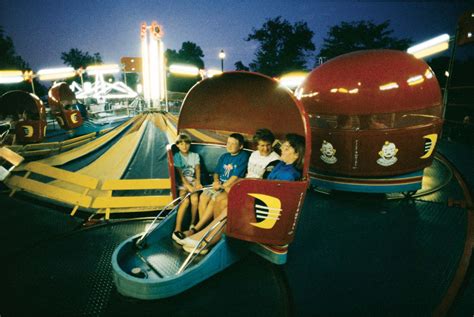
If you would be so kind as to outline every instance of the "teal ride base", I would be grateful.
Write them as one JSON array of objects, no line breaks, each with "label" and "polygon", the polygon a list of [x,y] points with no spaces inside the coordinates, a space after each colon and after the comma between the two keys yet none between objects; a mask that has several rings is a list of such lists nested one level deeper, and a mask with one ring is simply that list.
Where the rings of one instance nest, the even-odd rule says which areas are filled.
[{"label": "teal ride base", "polygon": [[146,300],[158,299],[173,296],[182,292],[205,280],[223,270],[246,255],[250,250],[275,264],[286,264],[288,246],[270,246],[233,239],[225,236],[204,255],[198,255],[182,273],[176,273],[189,255],[171,237],[175,224],[176,212],[162,221],[158,225],[145,240],[145,244],[140,248],[136,247],[135,242],[140,238],[141,234],[129,238],[123,242],[115,249],[112,258],[113,279],[119,293],[125,296]]},{"label": "teal ride base", "polygon": [[422,188],[423,170],[421,170],[414,172],[395,176],[375,177],[353,177],[334,175],[310,171],[311,185],[320,188],[331,190],[347,191],[352,192],[375,193],[406,193],[415,192]]},{"label": "teal ride base", "polygon": [[224,237],[205,255],[199,255],[183,273],[177,274],[178,270],[189,254],[184,251],[181,246],[172,240],[171,235],[174,229],[175,215],[162,221],[158,226],[146,239],[145,245],[140,249],[135,246],[135,242],[141,235],[137,235],[122,242],[115,250],[112,257],[113,276],[118,292],[123,295],[135,298],[149,300],[169,297],[182,292],[226,268],[243,256],[248,250],[237,243],[231,243]]}]

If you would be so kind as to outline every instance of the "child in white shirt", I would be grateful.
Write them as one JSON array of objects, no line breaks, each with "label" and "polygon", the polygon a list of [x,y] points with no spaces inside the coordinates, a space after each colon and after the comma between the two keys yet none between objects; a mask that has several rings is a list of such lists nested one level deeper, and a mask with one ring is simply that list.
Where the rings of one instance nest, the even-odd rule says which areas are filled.
[{"label": "child in white shirt", "polygon": [[264,174],[269,174],[273,166],[280,160],[280,156],[275,152],[273,150],[273,145],[275,138],[272,132],[268,129],[263,128],[257,130],[252,140],[257,144],[257,150],[253,152],[250,156],[247,168],[246,178],[263,178]]}]

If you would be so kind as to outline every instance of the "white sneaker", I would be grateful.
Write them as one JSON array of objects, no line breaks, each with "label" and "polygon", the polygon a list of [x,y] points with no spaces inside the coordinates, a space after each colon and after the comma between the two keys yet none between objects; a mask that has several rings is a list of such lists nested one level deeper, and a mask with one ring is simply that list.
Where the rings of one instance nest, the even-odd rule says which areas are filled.
[{"label": "white sneaker", "polygon": [[185,235],[182,232],[178,231],[174,231],[172,235],[172,239],[179,244],[182,245],[184,244],[183,240],[187,239]]},{"label": "white sneaker", "polygon": [[[187,245],[183,245],[183,249],[188,253],[189,253],[193,252],[193,251],[195,248],[196,247],[192,247]],[[204,249],[200,251],[199,254],[203,255],[207,254],[209,250],[208,249]],[[196,254],[197,254],[198,249],[197,248],[194,252]]]},{"label": "white sneaker", "polygon": [[199,243],[199,241],[197,240],[195,240],[189,237],[185,237],[187,238],[181,240],[183,246],[192,247],[192,248],[196,247]]}]

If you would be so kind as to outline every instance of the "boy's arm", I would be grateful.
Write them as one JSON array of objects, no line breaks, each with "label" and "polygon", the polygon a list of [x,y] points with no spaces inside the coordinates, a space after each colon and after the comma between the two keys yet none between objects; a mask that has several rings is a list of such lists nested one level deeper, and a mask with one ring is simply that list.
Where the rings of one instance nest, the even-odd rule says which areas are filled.
[{"label": "boy's arm", "polygon": [[200,181],[201,179],[201,173],[200,164],[197,164],[195,167],[195,176],[196,182],[195,180],[196,188],[197,189],[201,189],[202,187],[202,185]]},{"label": "boy's arm", "polygon": [[187,181],[184,177],[182,173],[182,172],[181,168],[176,168],[176,169],[178,172],[180,178],[183,183]]},{"label": "boy's arm", "polygon": [[222,187],[221,186],[219,179],[219,174],[215,173],[213,175],[213,188],[214,190],[218,190]]},{"label": "boy's arm", "polygon": [[189,192],[193,192],[194,190],[194,189],[187,179],[183,176],[182,170],[179,168],[177,168],[179,174],[183,185]]},{"label": "boy's arm", "polygon": [[218,190],[222,188],[220,182],[219,178],[219,174],[221,171],[221,167],[223,164],[223,159],[225,154],[224,154],[219,157],[217,165],[213,175],[213,182],[212,186],[214,190]]},{"label": "boy's arm", "polygon": [[222,184],[222,188],[228,193],[231,187],[239,178],[240,177],[235,176],[231,176],[227,181]]}]

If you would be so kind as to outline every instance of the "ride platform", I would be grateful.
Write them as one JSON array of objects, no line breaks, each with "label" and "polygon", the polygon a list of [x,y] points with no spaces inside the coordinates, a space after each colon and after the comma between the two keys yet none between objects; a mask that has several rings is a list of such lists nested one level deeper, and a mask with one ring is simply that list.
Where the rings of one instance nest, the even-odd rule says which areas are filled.
[{"label": "ride platform", "polygon": [[149,213],[140,218],[123,214],[108,221],[88,221],[86,216],[70,217],[69,209],[19,193],[10,199],[7,192],[0,194],[0,240],[2,252],[0,312],[1,316],[17,316],[38,314],[111,316],[122,315],[210,316],[329,316],[357,315],[436,316],[470,316],[474,310],[474,272],[471,254],[474,238],[473,214],[471,197],[474,180],[474,168],[469,162],[474,152],[474,148],[441,140],[437,157],[429,174],[436,186],[434,191],[422,191],[411,197],[400,195],[350,193],[337,191],[325,192],[308,189],[295,241],[290,247],[287,263],[282,266],[274,265],[251,253],[222,272],[202,282],[185,292],[169,298],[149,301],[132,299],[118,294],[112,279],[111,254],[122,241],[145,230],[152,220]]}]

